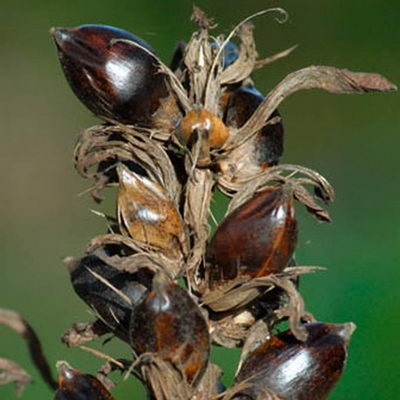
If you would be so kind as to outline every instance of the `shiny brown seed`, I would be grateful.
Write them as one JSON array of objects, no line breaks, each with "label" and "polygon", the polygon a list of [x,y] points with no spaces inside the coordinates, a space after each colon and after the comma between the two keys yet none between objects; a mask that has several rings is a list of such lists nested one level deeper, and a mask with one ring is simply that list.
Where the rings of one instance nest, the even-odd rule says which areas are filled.
[{"label": "shiny brown seed", "polygon": [[115,400],[114,398],[98,379],[91,375],[79,371],[73,368],[65,361],[59,361],[57,364],[59,387],[55,394],[54,400]]},{"label": "shiny brown seed", "polygon": [[183,225],[181,217],[172,201],[168,198],[168,194],[161,186],[147,178],[131,171],[121,163],[117,168],[119,179],[118,206],[118,215],[120,222],[126,229],[131,237],[140,242],[145,243],[153,247],[163,249],[167,255],[178,256],[181,250],[181,242],[183,231]]},{"label": "shiny brown seed", "polygon": [[51,33],[56,43],[62,68],[67,79],[76,96],[97,116],[109,118],[128,124],[142,124],[147,126],[152,123],[152,116],[160,106],[160,100],[169,96],[165,75],[158,73],[159,65],[148,44],[136,36],[119,28],[103,25],[84,25],[73,28],[51,28]]},{"label": "shiny brown seed", "polygon": [[316,322],[303,325],[308,333],[308,339],[304,342],[297,340],[290,331],[285,331],[271,337],[271,339],[254,350],[244,361],[235,379],[236,384],[246,381],[250,386],[241,390],[241,395],[236,398],[241,399],[244,395],[251,399],[255,399],[266,390],[274,393],[283,399],[298,400],[322,400],[326,398],[340,377],[344,369],[347,356],[347,348],[351,335],[355,328],[354,323],[337,324]]},{"label": "shiny brown seed", "polygon": [[206,321],[199,307],[185,290],[176,284],[168,280],[162,275],[156,275],[153,282],[153,291],[149,293],[141,304],[136,308],[131,320],[131,343],[135,350],[140,354],[148,352],[154,353],[163,360],[170,362],[181,371],[189,384],[195,385],[200,379],[206,368],[209,356],[210,346],[210,340]]},{"label": "shiny brown seed", "polygon": [[231,213],[219,226],[207,249],[208,270],[211,286],[223,281],[242,276],[258,277],[280,272],[285,268],[291,259],[297,242],[297,222],[295,218],[294,201],[291,191],[285,186],[273,186],[258,192],[250,199]]}]

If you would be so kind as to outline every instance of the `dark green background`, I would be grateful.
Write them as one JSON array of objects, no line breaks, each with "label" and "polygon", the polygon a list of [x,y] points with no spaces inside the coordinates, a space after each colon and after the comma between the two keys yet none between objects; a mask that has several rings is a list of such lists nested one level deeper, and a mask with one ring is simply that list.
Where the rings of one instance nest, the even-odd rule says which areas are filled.
[{"label": "dark green background", "polygon": [[[178,39],[188,39],[193,26],[190,22],[191,2],[182,0],[124,1],[91,0],[87,1],[1,0],[0,5],[0,180],[1,184],[0,247],[1,261],[0,306],[20,311],[38,331],[52,365],[59,359],[66,359],[75,367],[94,373],[100,364],[99,360],[78,349],[66,349],[59,341],[60,334],[74,321],[90,319],[88,308],[74,295],[61,260],[67,255],[78,255],[92,236],[104,232],[104,222],[88,210],[113,210],[113,196],[102,206],[97,206],[86,197],[76,196],[90,184],[78,178],[72,167],[72,151],[78,132],[96,123],[96,119],[74,97],[61,72],[48,29],[52,26],[72,26],[84,23],[105,23],[119,26],[132,31],[152,44],[166,62]],[[398,93],[342,96],[311,91],[292,95],[281,107],[286,129],[286,149],[283,161],[302,164],[316,169],[330,179],[337,191],[337,199],[330,209],[335,222],[329,225],[319,224],[301,210],[299,214],[301,232],[297,255],[299,263],[325,265],[329,270],[303,278],[302,289],[309,310],[322,320],[335,322],[354,321],[358,327],[351,344],[347,370],[330,399],[394,399],[399,395],[398,378],[400,369],[398,336],[399,320],[399,170],[398,165],[400,113]],[[226,33],[239,20],[258,10],[278,5],[285,7],[291,15],[288,23],[280,25],[270,16],[255,20],[259,54],[268,55],[299,43],[299,48],[288,58],[266,67],[255,75],[258,88],[264,92],[293,70],[312,64],[321,64],[382,73],[399,84],[400,4],[398,0],[382,1],[353,0],[303,1],[215,1],[197,1],[219,24],[219,31]],[[0,327],[0,356],[14,359],[34,375],[35,383],[26,389],[25,399],[51,399],[52,395],[35,372],[22,339],[6,328]],[[128,380],[113,391],[118,400],[143,398],[143,391]],[[214,354],[226,371],[226,383],[231,379],[237,352],[218,350]],[[106,346],[106,350],[116,356],[127,355],[128,348],[118,343]],[[15,399],[12,387],[0,388],[0,399]]]}]

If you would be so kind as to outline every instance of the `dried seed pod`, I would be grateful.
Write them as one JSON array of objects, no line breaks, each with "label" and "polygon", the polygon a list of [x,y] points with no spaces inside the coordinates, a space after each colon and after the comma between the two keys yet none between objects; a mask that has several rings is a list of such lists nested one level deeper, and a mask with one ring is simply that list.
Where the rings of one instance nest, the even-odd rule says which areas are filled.
[{"label": "dried seed pod", "polygon": [[207,248],[207,260],[209,264],[207,270],[211,286],[215,285],[224,280],[229,280],[242,276],[258,277],[280,272],[286,267],[293,254],[297,239],[297,223],[295,216],[293,195],[288,187],[281,185],[268,188],[256,193],[253,197],[236,209],[222,221]]},{"label": "dried seed pod", "polygon": [[128,334],[132,308],[140,302],[151,287],[152,273],[146,269],[141,269],[136,273],[132,273],[121,271],[109,265],[99,257],[99,253],[93,253],[78,259],[71,259],[67,260],[67,264],[70,274],[71,281],[75,291],[81,299],[93,309],[107,328],[123,340],[128,342]]},{"label": "dried seed pod", "polygon": [[166,77],[158,71],[159,65],[148,44],[136,36],[119,28],[103,25],[84,25],[74,28],[52,28],[51,31],[56,43],[62,68],[67,79],[76,96],[97,116],[109,118],[128,124],[141,124],[148,125],[152,122],[152,116],[160,106],[160,100],[169,96],[169,90],[166,83]]},{"label": "dried seed pod", "polygon": [[115,400],[111,394],[97,378],[89,374],[86,374],[73,368],[65,361],[58,361],[56,367],[57,366],[59,386],[55,394],[54,400]]},{"label": "dried seed pod", "polygon": [[163,360],[171,362],[175,367],[181,371],[187,383],[194,385],[198,383],[206,368],[209,356],[210,346],[210,340],[206,321],[199,307],[186,291],[175,283],[166,280],[164,275],[158,274],[153,280],[153,289],[136,309],[132,315],[130,332],[132,345],[139,354],[151,352]]},{"label": "dried seed pod", "polygon": [[168,197],[167,193],[161,186],[147,178],[131,171],[123,165],[121,163],[117,168],[120,183],[118,195],[118,216],[120,223],[127,231],[132,238],[138,241],[163,250],[166,255],[174,257],[178,257],[182,252],[182,242],[184,239],[184,233],[182,219],[175,205]]},{"label": "dried seed pod", "polygon": [[251,399],[257,399],[258,395],[266,391],[275,393],[279,398],[295,400],[320,400],[325,399],[340,377],[344,369],[347,356],[347,348],[351,335],[355,328],[354,323],[336,324],[316,322],[303,325],[308,333],[308,339],[304,342],[297,340],[290,331],[285,331],[276,335],[250,353],[244,361],[235,379],[235,383],[239,386],[244,381],[249,385],[240,391],[242,396]]}]

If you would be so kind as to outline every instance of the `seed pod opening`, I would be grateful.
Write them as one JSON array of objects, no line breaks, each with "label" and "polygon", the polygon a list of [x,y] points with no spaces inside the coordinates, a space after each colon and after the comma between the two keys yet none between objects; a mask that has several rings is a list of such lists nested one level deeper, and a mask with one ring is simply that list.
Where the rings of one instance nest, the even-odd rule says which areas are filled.
[{"label": "seed pod opening", "polygon": [[222,221],[207,248],[207,259],[208,263],[207,272],[209,274],[211,286],[223,281],[242,276],[258,277],[280,272],[285,268],[292,258],[297,240],[297,222],[295,218],[294,201],[291,190],[284,186],[273,186],[258,192],[250,199],[236,209]]},{"label": "seed pod opening", "polygon": [[244,361],[235,379],[235,384],[245,381],[251,385],[241,391],[245,395],[255,400],[265,390],[271,391],[283,399],[300,400],[320,400],[325,399],[340,377],[345,367],[348,345],[351,335],[355,328],[354,323],[337,324],[316,322],[303,325],[308,333],[308,339],[304,342],[297,340],[290,331],[285,331],[276,335],[250,353]]},{"label": "seed pod opening", "polygon": [[114,398],[99,380],[95,377],[89,374],[86,374],[73,368],[65,361],[58,361],[56,367],[57,367],[59,386],[55,394],[54,400],[114,400]]},{"label": "seed pod opening", "polygon": [[104,25],[84,25],[74,28],[51,28],[51,33],[56,43],[62,68],[67,79],[76,96],[97,116],[114,119],[123,123],[148,125],[154,112],[159,108],[161,99],[166,98],[169,94],[165,75],[158,72],[158,62],[152,53],[149,45],[135,35],[121,29]]},{"label": "seed pod opening", "polygon": [[132,315],[130,331],[131,343],[134,349],[140,354],[148,352],[154,353],[163,360],[171,362],[175,367],[181,371],[186,382],[193,385],[197,384],[205,371],[209,357],[210,345],[210,340],[206,321],[199,307],[186,291],[175,283],[166,280],[164,276],[160,274],[153,279],[153,289],[136,309]]}]

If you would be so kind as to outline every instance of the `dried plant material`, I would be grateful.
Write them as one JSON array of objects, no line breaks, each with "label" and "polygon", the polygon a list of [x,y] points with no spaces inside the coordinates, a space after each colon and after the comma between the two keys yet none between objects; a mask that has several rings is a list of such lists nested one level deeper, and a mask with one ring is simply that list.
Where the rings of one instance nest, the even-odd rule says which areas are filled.
[{"label": "dried plant material", "polygon": [[66,331],[61,337],[61,341],[69,347],[73,347],[80,346],[85,343],[90,342],[97,339],[105,334],[109,332],[109,330],[105,324],[99,320],[92,322],[78,322],[73,324],[71,328]]},{"label": "dried plant material", "polygon": [[268,57],[262,58],[264,59],[259,59],[255,62],[254,69],[262,68],[264,66],[272,63],[288,56],[299,46],[295,45],[285,50]]},{"label": "dried plant material", "polygon": [[[145,268],[155,273],[161,271],[168,275],[171,279],[175,279],[182,271],[184,264],[184,259],[177,260],[169,258],[161,252],[151,248],[140,242],[134,240],[130,237],[118,234],[105,234],[96,237],[91,240],[85,249],[85,253],[89,254],[95,252],[100,259],[118,270],[134,273],[139,271],[140,269]],[[121,253],[107,254],[107,249],[110,247],[121,249]]]},{"label": "dried plant material", "polygon": [[255,317],[249,311],[239,311],[235,314],[229,313],[226,317],[221,317],[217,314],[213,316],[214,319],[210,318],[209,325],[210,332],[213,344],[229,348],[241,347],[243,344],[248,334],[248,332],[256,321]]},{"label": "dried plant material", "polygon": [[254,351],[261,345],[271,338],[271,333],[267,323],[263,320],[259,320],[255,323],[254,323],[247,333],[246,338],[243,344],[241,351],[240,358],[236,371],[235,376],[241,368],[243,362],[248,356],[248,355]]},{"label": "dried plant material", "polygon": [[210,231],[208,220],[210,213],[210,203],[212,196],[213,183],[212,173],[207,170],[203,170],[195,169],[192,174],[187,183],[186,190],[186,195],[184,209],[184,220],[191,234],[191,251],[186,263],[186,268],[190,286],[197,290],[201,284],[198,274],[198,268],[205,254],[206,243],[208,239]]},{"label": "dried plant material", "polygon": [[[115,169],[118,163],[125,163],[133,168],[146,174],[146,176],[166,189],[171,199],[176,202],[180,195],[180,184],[176,177],[175,171],[170,159],[160,144],[155,140],[157,135],[152,136],[150,132],[135,129],[128,126],[118,125],[105,126],[99,125],[84,131],[80,136],[76,145],[74,153],[75,167],[80,175],[88,179],[95,179],[95,184],[91,191],[92,195],[96,201],[102,200],[99,193],[107,184],[115,182],[117,178]],[[90,170],[96,165],[98,170],[94,172]]]},{"label": "dried plant material", "polygon": [[[237,383],[227,390],[222,398],[224,400],[249,400],[249,396],[246,394],[241,393],[246,391],[253,386],[251,384],[249,378],[248,380],[244,380]],[[263,388],[258,390],[256,399],[259,400],[287,400],[281,397],[280,397],[274,392],[267,389]]]},{"label": "dried plant material", "polygon": [[381,75],[377,74],[354,72],[344,69],[338,69],[333,67],[321,66],[311,66],[290,74],[285,78],[269,93],[253,115],[239,131],[237,135],[241,139],[233,145],[235,147],[244,143],[253,135],[263,127],[265,123],[283,100],[291,94],[297,91],[307,89],[321,89],[331,93],[342,94],[363,93],[373,91],[378,91],[383,92],[396,90],[397,87]]},{"label": "dried plant material", "polygon": [[[221,72],[220,84],[232,84],[243,81],[249,77],[253,71],[258,54],[256,50],[253,34],[254,25],[250,22],[246,22],[239,26],[238,33],[240,41],[240,51],[236,61]],[[226,45],[226,40],[222,45]]]},{"label": "dried plant material", "polygon": [[27,344],[30,356],[34,364],[40,373],[43,379],[51,389],[55,389],[57,386],[46,358],[43,352],[41,343],[38,337],[32,327],[17,313],[11,310],[0,309],[0,323],[9,327],[23,337]]},{"label": "dried plant material", "polygon": [[158,400],[186,400],[190,399],[193,393],[193,389],[185,380],[181,372],[174,367],[170,362],[161,359],[154,354],[148,353],[150,354],[144,354],[134,363],[140,370],[144,380],[147,384],[154,397]]},{"label": "dried plant material", "polygon": [[32,382],[32,379],[28,373],[16,363],[10,360],[4,358],[0,358],[0,386],[12,383],[15,384],[16,394],[19,398],[21,396],[26,386]]},{"label": "dried plant material", "polygon": [[208,363],[207,369],[202,378],[194,394],[191,398],[191,400],[209,400],[217,396],[220,391],[221,382],[219,381],[222,371],[216,364]]},{"label": "dried plant material", "polygon": [[262,190],[267,185],[279,183],[287,185],[292,189],[295,198],[305,205],[309,212],[322,221],[329,222],[330,218],[328,212],[317,202],[328,204],[334,200],[334,189],[324,177],[315,171],[308,168],[296,165],[284,164],[270,168],[262,174],[251,181],[237,186],[229,185],[229,194],[236,189],[237,191],[233,196],[226,213],[230,213],[252,197],[256,191]]},{"label": "dried plant material", "polygon": [[[305,336],[303,331],[299,324],[305,314],[304,302],[292,281],[297,276],[317,271],[319,267],[298,266],[296,267],[289,267],[279,274],[272,274],[266,277],[249,279],[236,279],[213,289],[205,293],[202,298],[202,302],[214,312],[215,316],[210,319],[212,338],[213,342],[229,347],[241,346],[246,336],[249,329],[254,323],[256,319],[249,315],[244,318],[240,316],[241,310],[245,309],[248,304],[274,288],[278,287],[282,289],[287,298],[284,304],[278,304],[277,308],[274,312],[275,318],[270,318],[271,324],[275,324],[279,321],[287,317],[289,318],[289,324],[295,336],[300,340],[305,340]],[[216,318],[220,312],[221,318]]]},{"label": "dried plant material", "polygon": [[119,180],[118,205],[118,215],[120,227],[124,227],[132,238],[137,241],[146,243],[148,246],[158,248],[168,256],[175,258],[181,257],[186,246],[185,239],[185,234],[182,220],[173,202],[169,199],[166,191],[156,183],[131,171],[120,163],[117,168]]}]

